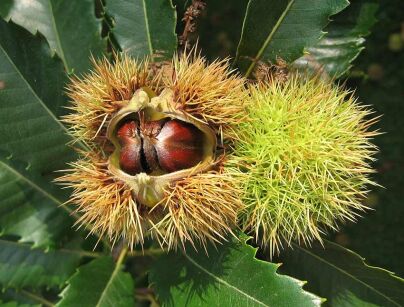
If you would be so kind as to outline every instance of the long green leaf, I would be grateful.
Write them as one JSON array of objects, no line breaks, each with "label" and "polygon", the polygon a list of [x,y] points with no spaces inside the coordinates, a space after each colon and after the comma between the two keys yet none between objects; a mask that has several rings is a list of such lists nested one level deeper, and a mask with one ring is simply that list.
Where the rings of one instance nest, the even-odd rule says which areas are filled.
[{"label": "long green leaf", "polygon": [[176,19],[176,11],[172,4],[171,0],[123,0],[119,1],[107,1],[107,13],[113,18],[114,23],[112,32],[122,50],[135,57],[151,56],[156,59],[166,59],[171,57],[176,49],[177,43],[177,38],[175,33]]},{"label": "long green leaf", "polygon": [[62,60],[67,72],[71,72],[80,73],[85,71],[89,68],[90,64],[89,58],[92,53],[96,57],[102,54],[106,44],[101,37],[101,21],[96,19],[95,15],[94,0],[69,1],[63,0],[31,0],[27,1],[17,0],[0,2],[0,15],[7,20],[11,20],[17,24],[25,28],[34,34],[38,31],[47,39],[52,50],[56,51]]},{"label": "long green leaf", "polygon": [[260,60],[275,62],[278,57],[290,62],[301,56],[305,47],[314,45],[321,37],[323,33],[322,30],[327,24],[329,20],[329,16],[337,13],[348,5],[348,0],[278,0],[250,0],[247,7],[246,14],[244,19],[242,32],[238,47],[235,61],[238,66],[249,76],[257,62]]},{"label": "long green leaf", "polygon": [[26,168],[44,173],[48,173],[63,165],[73,154],[65,144],[71,139],[66,135],[66,130],[57,118],[57,114],[62,112],[61,106],[65,104],[64,87],[66,79],[60,62],[51,57],[50,51],[43,39],[32,36],[27,32],[12,23],[7,23],[0,20],[0,78],[2,85],[0,92],[0,127],[1,149],[2,153],[10,155],[9,161],[16,160],[26,164]]},{"label": "long green leaf", "polygon": [[13,301],[3,302],[0,300],[0,306],[3,307],[39,307],[42,305],[36,304],[37,305],[27,304],[21,304],[17,302]]},{"label": "long green leaf", "polygon": [[57,305],[59,307],[67,307],[79,305],[83,307],[91,307],[95,306],[100,307],[121,307],[134,306],[134,283],[130,274],[122,271],[122,265],[119,261],[115,264],[111,257],[103,257],[94,260],[86,265],[81,266],[68,282],[68,287],[61,293],[62,299]]},{"label": "long green leaf", "polygon": [[13,234],[21,236],[23,241],[32,241],[37,245],[49,244],[71,226],[65,213],[59,206],[64,202],[64,194],[54,185],[49,182],[54,176],[54,170],[65,168],[65,163],[74,157],[74,152],[65,145],[70,139],[66,134],[66,129],[60,123],[57,118],[65,101],[63,90],[66,78],[63,69],[62,63],[52,56],[46,41],[40,37],[35,37],[11,22],[7,23],[0,19],[0,166],[2,187],[0,189],[0,211],[2,215],[0,219],[0,231],[6,234]]},{"label": "long green leaf", "polygon": [[[43,298],[41,294],[30,291],[25,290],[21,289],[16,290],[14,289],[9,289],[0,292],[0,307],[34,307],[49,306],[48,301]],[[41,290],[37,291],[41,293]]]},{"label": "long green leaf", "polygon": [[375,24],[376,20],[375,15],[379,6],[373,2],[367,1],[356,1],[351,4],[349,8],[338,14],[325,30],[327,33],[318,43],[313,46],[309,46],[306,50],[307,54],[294,62],[293,66],[301,69],[320,70],[332,77],[340,77],[350,69],[351,63],[360,53],[364,49],[363,45],[366,37],[370,32],[370,28]]},{"label": "long green leaf", "polygon": [[23,304],[14,301],[10,301],[4,302],[0,300],[0,306],[3,307],[41,307],[41,305],[39,304],[29,304],[21,303]]},{"label": "long green leaf", "polygon": [[59,207],[60,201],[56,199],[43,190],[16,170],[12,168],[0,161],[0,194],[1,198],[0,207],[0,234],[7,235],[14,235],[19,236],[21,242],[34,242],[33,247],[55,247],[57,242],[66,232],[72,222],[67,212],[63,212]]},{"label": "long green leaf", "polygon": [[302,289],[303,282],[286,276],[276,274],[279,265],[255,259],[256,250],[247,244],[235,240],[216,247],[210,246],[207,250],[207,255],[202,251],[198,253],[187,248],[188,255],[172,253],[160,257],[152,267],[150,272],[149,279],[159,299],[164,306],[315,306],[320,305],[321,299],[313,294],[307,292]]},{"label": "long green leaf", "polygon": [[[294,249],[285,251],[282,255],[281,261],[285,264],[283,265],[281,271],[300,279],[309,280],[308,289],[313,292],[326,298],[330,306],[342,306],[342,303],[347,301],[356,302],[361,301],[380,306],[404,306],[404,280],[395,276],[390,272],[380,268],[369,266],[364,262],[364,259],[357,254],[332,242],[325,242],[324,248],[319,244],[314,244],[312,248],[307,248],[294,245]],[[355,305],[353,302],[351,306]]]},{"label": "long green leaf", "polygon": [[81,255],[68,250],[62,250],[45,252],[37,249],[33,250],[27,245],[9,241],[0,240],[0,286],[4,288],[18,288],[29,287],[37,289],[41,287],[61,287],[74,271],[80,260]]}]

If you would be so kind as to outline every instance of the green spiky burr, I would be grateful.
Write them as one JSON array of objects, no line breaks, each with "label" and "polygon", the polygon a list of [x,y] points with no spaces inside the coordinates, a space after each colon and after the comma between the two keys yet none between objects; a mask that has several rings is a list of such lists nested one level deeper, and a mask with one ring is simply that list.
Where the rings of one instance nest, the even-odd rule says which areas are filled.
[{"label": "green spiky burr", "polygon": [[235,144],[233,153],[227,162],[226,169],[236,177],[241,178],[242,198],[245,208],[239,215],[242,228],[254,234],[258,242],[265,246],[269,246],[271,255],[285,245],[290,245],[292,240],[307,243],[314,239],[321,240],[321,234],[328,229],[337,229],[339,221],[354,220],[367,208],[361,202],[367,191],[368,186],[374,184],[368,176],[373,171],[369,164],[373,159],[376,148],[369,140],[378,132],[368,130],[376,119],[369,119],[372,112],[366,107],[360,106],[350,92],[340,87],[316,78],[311,79],[295,75],[284,81],[273,80],[267,84],[260,83],[249,87],[250,94],[246,104],[248,119],[239,125],[237,129],[238,140]]}]

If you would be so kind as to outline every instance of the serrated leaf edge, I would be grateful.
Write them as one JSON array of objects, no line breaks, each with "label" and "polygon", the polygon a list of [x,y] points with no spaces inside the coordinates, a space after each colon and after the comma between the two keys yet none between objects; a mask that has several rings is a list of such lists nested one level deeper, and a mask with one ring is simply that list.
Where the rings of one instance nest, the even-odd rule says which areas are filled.
[{"label": "serrated leaf edge", "polygon": [[[292,246],[301,250],[311,256],[326,264],[340,272],[348,276],[354,280],[365,286],[397,306],[402,306],[396,302],[391,300],[391,298],[387,297],[382,293],[374,288],[370,286],[361,280],[345,271],[339,268],[333,264],[317,255],[312,253],[307,249],[295,243],[292,243]],[[324,240],[327,244],[335,246],[338,248],[342,248],[355,257],[360,259],[363,265],[367,268],[385,272],[389,274],[391,277],[396,279],[404,283],[404,279],[396,275],[392,272],[382,268],[366,264],[365,258],[360,256],[360,255],[349,249],[341,246],[333,242],[326,240]]]}]

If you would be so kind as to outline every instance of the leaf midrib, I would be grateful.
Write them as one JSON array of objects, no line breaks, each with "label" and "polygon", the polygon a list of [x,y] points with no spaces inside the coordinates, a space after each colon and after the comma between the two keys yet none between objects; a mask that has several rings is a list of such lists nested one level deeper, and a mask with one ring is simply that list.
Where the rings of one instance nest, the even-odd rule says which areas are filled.
[{"label": "leaf midrib", "polygon": [[148,42],[149,50],[151,58],[153,55],[153,48],[150,34],[149,23],[148,18],[146,5],[145,0],[142,0],[143,10],[145,22],[146,30],[146,34]]},{"label": "leaf midrib", "polygon": [[[26,85],[28,89],[33,95],[36,100],[57,124],[68,134],[68,132],[65,126],[61,124],[61,123],[39,97],[32,87],[12,60],[11,58],[1,44],[0,48],[6,57],[9,62],[20,77]],[[20,178],[26,182],[36,190],[60,206],[69,213],[73,212],[67,207],[63,206],[63,202],[44,190],[22,174],[3,161],[0,161],[3,165]]]},{"label": "leaf midrib", "polygon": [[[63,248],[59,248],[59,249],[50,250],[50,251],[59,253],[68,254],[72,254],[81,257],[99,258],[99,257],[103,256],[101,253],[97,252],[90,252],[83,250],[79,250]],[[12,241],[7,240],[3,239],[0,238],[0,245],[3,244],[7,245],[6,244],[14,246],[17,248],[26,248],[30,250],[32,250],[32,245],[30,244]],[[48,250],[39,249],[35,249],[35,250],[43,252],[45,254],[49,252]]]},{"label": "leaf midrib", "polygon": [[245,77],[248,77],[252,71],[258,61],[272,40],[274,36],[280,27],[281,24],[286,17],[289,12],[290,12],[291,8],[295,1],[296,0],[290,0],[290,1],[278,19],[275,25],[267,37],[262,46],[258,51],[257,54],[249,66],[245,74]]},{"label": "leaf midrib", "polygon": [[[378,290],[359,279],[351,274],[331,263],[325,259],[319,256],[300,246],[293,243],[292,243],[295,247],[301,250],[309,255],[314,258],[319,260],[319,261],[324,263],[334,269],[351,278],[355,281],[363,285],[376,293],[385,299],[398,306],[400,306],[400,304],[394,301]],[[364,263],[363,263],[366,267],[370,267]]]},{"label": "leaf midrib", "polygon": [[209,271],[199,264],[186,254],[184,254],[188,261],[206,274],[212,277],[219,282],[228,287],[232,289],[251,300],[263,306],[269,306],[245,292],[237,288]]},{"label": "leaf midrib", "polygon": [[[10,64],[11,64],[15,71],[23,81],[27,88],[32,94],[36,101],[49,115],[61,128],[65,133],[65,134],[70,135],[67,128],[56,118],[55,114],[51,111],[37,94],[30,84],[27,80],[6,51],[0,43],[0,48],[4,54]],[[0,161],[2,164],[12,172],[46,197],[56,203],[70,214],[72,214],[72,210],[66,206],[65,206],[63,202],[37,185],[32,181],[21,173],[3,161]],[[78,217],[74,214],[73,215],[74,217]]]},{"label": "leaf midrib", "polygon": [[121,251],[117,261],[115,264],[115,267],[101,295],[97,302],[96,307],[100,307],[101,306],[100,304],[104,299],[104,297],[106,293],[106,289],[108,289],[115,278],[115,277],[119,272],[121,268],[123,262],[124,262],[128,249],[127,247],[124,247]]},{"label": "leaf midrib", "polygon": [[31,85],[26,79],[19,69],[12,60],[8,53],[6,51],[0,43],[0,49],[2,50],[6,57],[9,62],[20,77],[24,82],[29,90],[33,95],[37,101],[50,116],[65,132],[68,136],[69,134],[67,128],[59,121],[53,113],[46,105],[33,89]]},{"label": "leaf midrib", "polygon": [[5,162],[0,160],[0,164],[1,164],[7,169],[19,178],[26,182],[29,185],[37,191],[56,204],[60,207],[61,207],[65,210],[70,214],[72,213],[72,210],[66,206],[65,206],[63,202],[36,184],[31,180]]},{"label": "leaf midrib", "polygon": [[50,0],[48,0],[48,3],[51,15],[52,23],[54,29],[55,37],[56,42],[59,49],[59,52],[56,50],[58,54],[59,54],[64,65],[67,73],[71,72],[70,71],[70,69],[66,60],[66,58],[62,46],[55,18],[52,4]]}]

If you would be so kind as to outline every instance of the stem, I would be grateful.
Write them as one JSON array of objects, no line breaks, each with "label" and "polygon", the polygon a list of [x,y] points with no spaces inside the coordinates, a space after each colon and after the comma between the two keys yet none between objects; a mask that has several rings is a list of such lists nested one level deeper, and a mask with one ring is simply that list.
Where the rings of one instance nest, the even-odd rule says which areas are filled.
[{"label": "stem", "polygon": [[155,297],[154,292],[152,289],[148,288],[140,288],[135,290],[135,298],[141,301],[146,301],[150,302],[150,306],[160,306],[158,302]]},{"label": "stem", "polygon": [[97,258],[103,256],[103,254],[98,252],[94,252],[81,250],[75,250],[63,249],[59,249],[59,250],[64,252],[73,253],[84,257]]},{"label": "stem", "polygon": [[116,267],[119,268],[121,266],[125,259],[128,252],[128,246],[126,245],[124,245],[120,252],[116,263]]},{"label": "stem", "polygon": [[163,254],[165,251],[159,248],[150,248],[152,249],[148,249],[140,251],[132,251],[128,253],[128,256],[133,257],[143,257],[147,256],[151,257]]},{"label": "stem", "polygon": [[27,297],[33,300],[38,302],[44,306],[50,307],[54,307],[55,305],[51,302],[40,296],[25,290],[21,289],[20,292]]},{"label": "stem", "polygon": [[[103,254],[98,252],[94,252],[82,250],[78,250],[63,248],[59,248],[61,249],[56,249],[53,251],[58,252],[69,253],[76,254],[82,256],[94,258],[97,258],[103,256]],[[13,241],[6,240],[4,239],[0,239],[0,243],[5,242],[3,243],[12,244],[17,246],[21,246],[31,247],[31,245],[26,243],[20,243]],[[44,251],[40,249],[40,251],[44,252]]]}]

